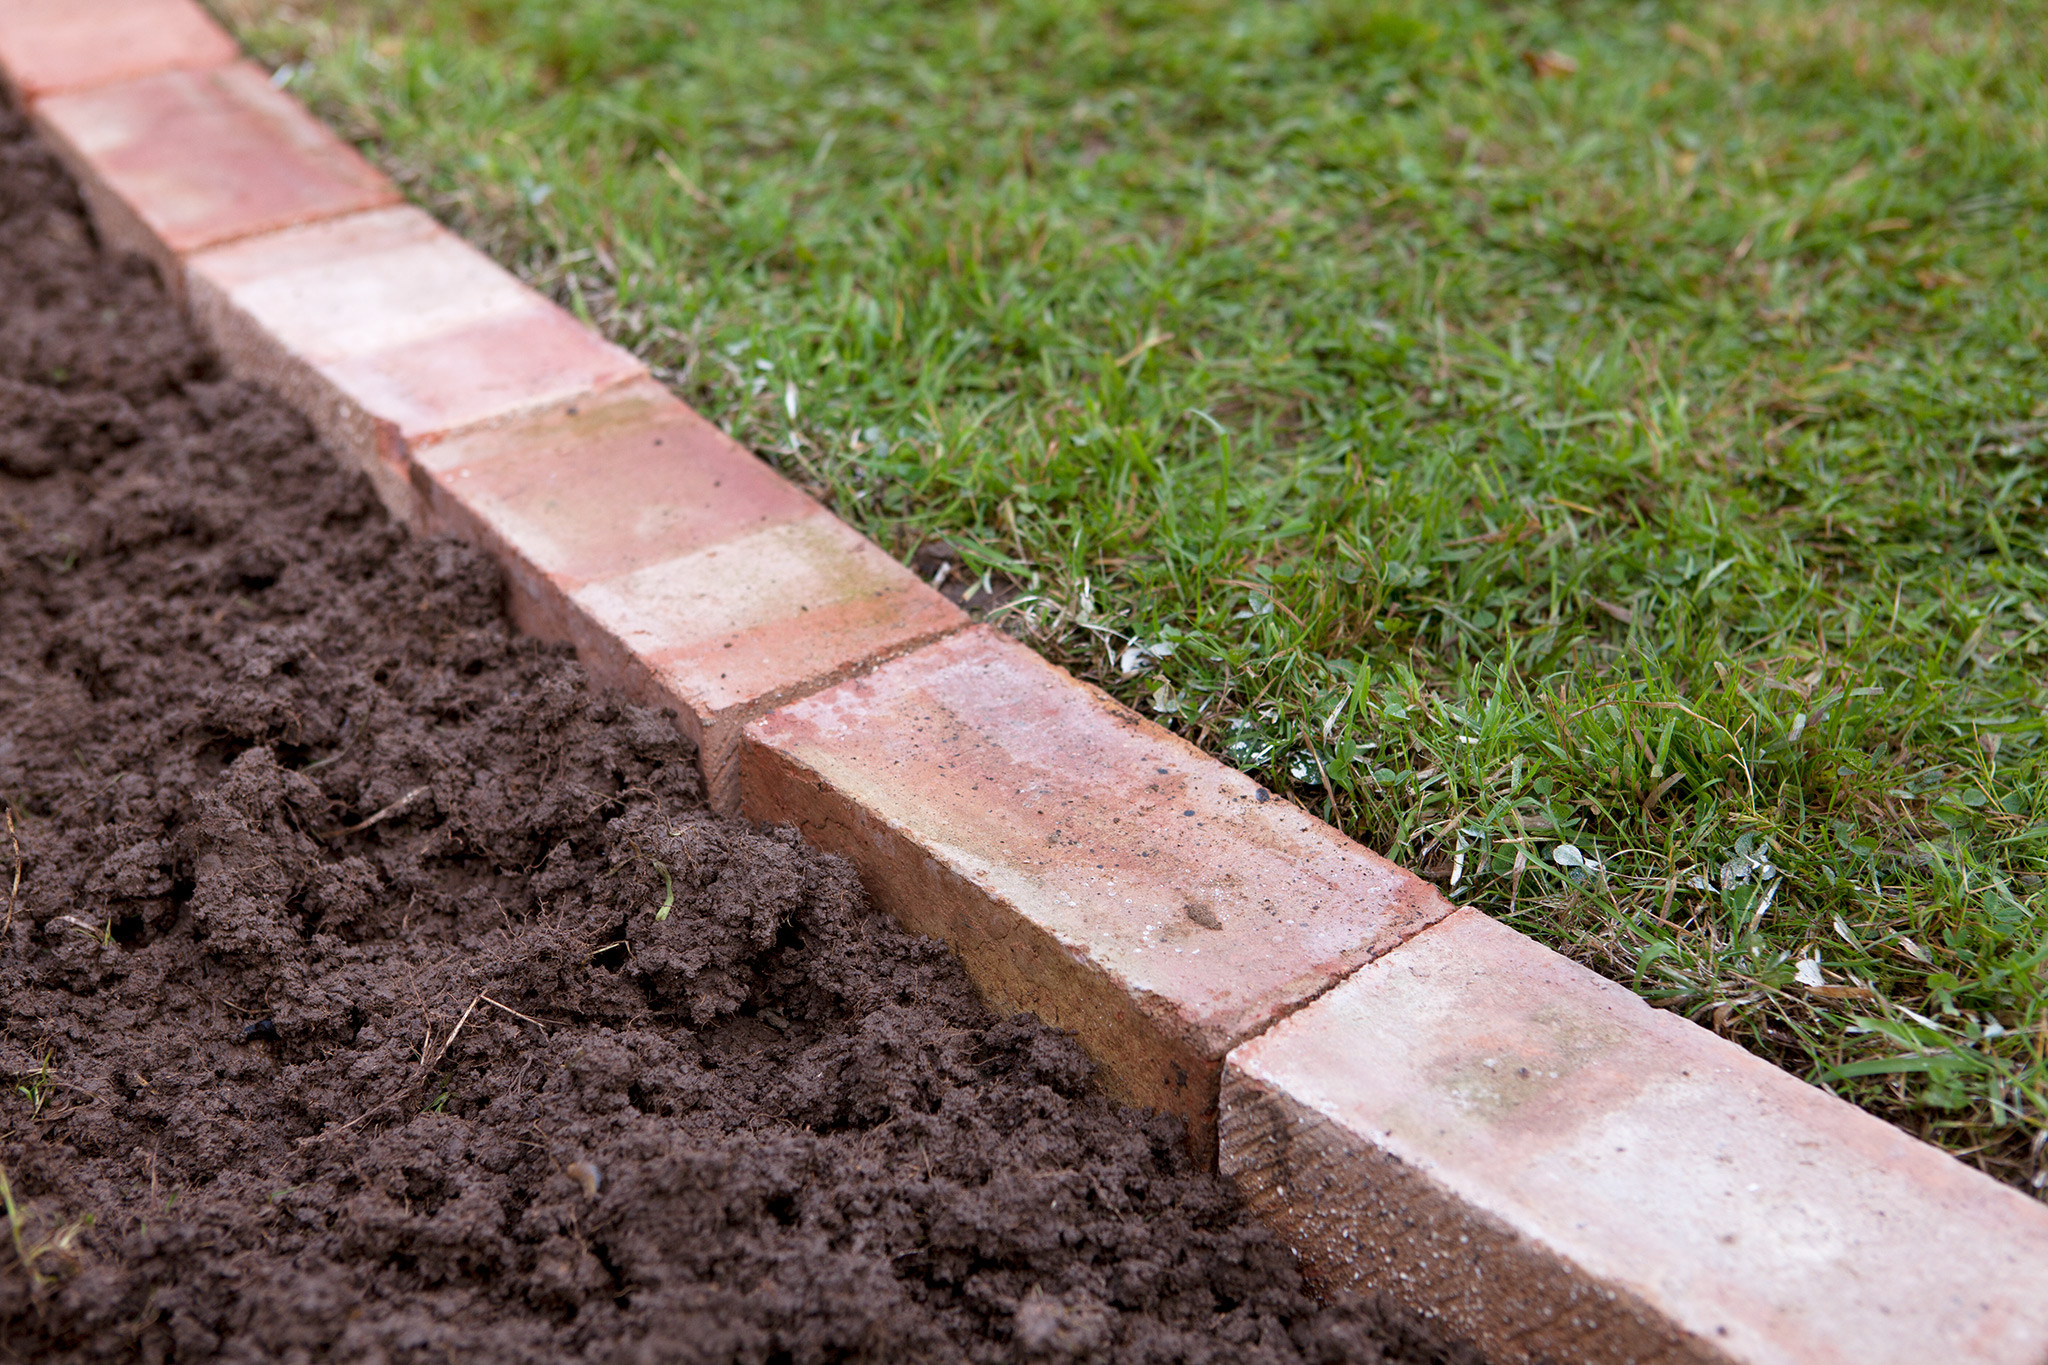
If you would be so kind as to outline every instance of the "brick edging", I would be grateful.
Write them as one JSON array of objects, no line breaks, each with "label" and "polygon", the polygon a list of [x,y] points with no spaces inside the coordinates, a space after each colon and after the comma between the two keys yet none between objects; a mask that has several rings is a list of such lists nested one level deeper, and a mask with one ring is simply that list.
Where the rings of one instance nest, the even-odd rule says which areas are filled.
[{"label": "brick edging", "polygon": [[985,995],[1076,1031],[1115,1094],[1185,1115],[1198,1157],[1212,1154],[1320,1284],[1385,1292],[1503,1360],[2048,1363],[2048,1209],[1469,910],[997,633],[975,626],[936,592],[665,391],[645,369],[436,224],[259,72],[192,0],[0,0],[0,75],[79,179],[104,241],[150,257],[235,372],[273,386],[413,524],[474,538],[504,565],[516,622],[576,646],[598,677],[675,710],[719,808],[791,824],[854,862],[880,905],[956,947]]}]

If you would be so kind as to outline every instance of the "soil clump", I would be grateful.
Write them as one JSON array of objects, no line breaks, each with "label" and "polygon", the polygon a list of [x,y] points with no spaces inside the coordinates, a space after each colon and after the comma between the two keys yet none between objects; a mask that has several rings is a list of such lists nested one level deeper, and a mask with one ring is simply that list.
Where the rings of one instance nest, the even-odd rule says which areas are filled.
[{"label": "soil clump", "polygon": [[1306,1298],[1287,1253],[1184,1157],[1175,1124],[1103,1100],[1073,1042],[1031,1019],[991,1016],[943,945],[911,937],[869,907],[850,868],[781,832],[712,817],[671,719],[594,691],[571,656],[508,629],[493,566],[463,544],[415,538],[389,521],[362,477],[339,471],[292,411],[221,372],[142,263],[99,252],[72,187],[14,114],[0,107],[0,802],[0,1159],[11,1216],[0,1236],[0,1359],[51,1361],[1230,1361],[1464,1362],[1383,1306]]}]

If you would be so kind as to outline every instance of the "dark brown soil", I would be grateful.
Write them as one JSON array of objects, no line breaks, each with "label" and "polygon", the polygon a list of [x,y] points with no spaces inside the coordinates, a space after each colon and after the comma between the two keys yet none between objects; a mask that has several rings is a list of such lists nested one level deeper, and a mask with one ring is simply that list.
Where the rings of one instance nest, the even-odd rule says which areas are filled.
[{"label": "dark brown soil", "polygon": [[15,1205],[0,1244],[0,1359],[180,1361],[1453,1360],[1373,1304],[1320,1309],[1303,1296],[1287,1252],[1242,1218],[1222,1184],[1188,1170],[1172,1123],[1105,1102],[1072,1042],[1027,1018],[992,1018],[942,946],[908,936],[869,909],[850,869],[793,838],[706,814],[688,750],[665,717],[592,692],[571,657],[509,633],[491,566],[460,544],[413,539],[269,396],[224,379],[141,264],[100,257],[67,181],[0,107],[0,792],[12,833],[0,831],[0,1161]]}]

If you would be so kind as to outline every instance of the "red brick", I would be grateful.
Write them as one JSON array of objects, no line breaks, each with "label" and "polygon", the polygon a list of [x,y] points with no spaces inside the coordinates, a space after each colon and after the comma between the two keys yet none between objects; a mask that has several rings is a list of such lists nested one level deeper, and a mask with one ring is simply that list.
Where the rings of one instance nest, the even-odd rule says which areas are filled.
[{"label": "red brick", "polygon": [[397,202],[400,197],[384,177],[248,62],[207,70],[166,72],[117,84],[46,97],[35,106],[37,121],[75,173],[109,244],[151,255],[175,287],[176,258],[195,250],[259,233]]},{"label": "red brick", "polygon": [[307,415],[332,446],[370,471],[388,501],[403,511],[412,506],[409,461],[415,450],[460,429],[538,409],[644,376],[644,368],[414,208],[390,208],[274,233],[196,254],[186,264],[191,310],[237,372],[268,383]]},{"label": "red brick", "polygon": [[22,104],[49,93],[107,84],[174,69],[200,69],[227,65],[239,56],[236,44],[194,0],[9,0],[0,7],[0,72]]},{"label": "red brick", "polygon": [[854,530],[820,508],[808,517],[776,522],[617,578],[586,585],[571,598],[577,608],[633,659],[599,671],[628,677],[643,669],[658,696],[678,699],[693,720],[711,800],[720,810],[738,807],[740,726],[763,709],[831,684],[860,668],[917,646],[967,623],[958,609]]},{"label": "red brick", "polygon": [[1450,909],[1425,885],[997,632],[980,626],[773,713],[747,727],[742,776],[743,812],[757,819],[794,822],[816,845],[851,858],[874,897],[914,930],[952,942],[986,996],[1003,1008],[1026,1010],[1075,1033],[1099,1062],[1113,1094],[1187,1117],[1197,1153],[1211,1152],[1218,1077],[1223,1054]]},{"label": "red brick", "polygon": [[2039,1365],[2048,1360],[2048,1208],[1478,914],[1460,910],[1230,1056],[1222,1090],[1221,1167],[1293,1246],[1314,1283],[1386,1293],[1478,1345],[1499,1365],[1545,1360],[1844,1365]]},{"label": "red brick", "polygon": [[521,422],[496,424],[421,448],[415,456],[438,503],[463,506],[567,592],[765,527],[816,515],[819,505],[651,379],[630,382],[596,398],[550,408]]},{"label": "red brick", "polygon": [[904,568],[648,379],[419,448],[414,482],[427,499],[432,524],[483,539],[509,568],[515,618],[537,634],[573,640],[598,674],[646,699],[676,706],[684,730],[699,744],[709,791],[724,809],[737,804],[735,752],[740,724],[761,710],[966,624],[964,615]]}]

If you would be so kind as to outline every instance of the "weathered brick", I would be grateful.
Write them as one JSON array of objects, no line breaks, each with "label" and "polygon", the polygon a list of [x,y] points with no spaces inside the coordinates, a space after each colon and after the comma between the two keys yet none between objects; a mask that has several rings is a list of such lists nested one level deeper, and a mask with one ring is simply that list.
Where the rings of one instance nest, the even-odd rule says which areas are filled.
[{"label": "weathered brick", "polygon": [[381,209],[264,235],[193,255],[185,264],[191,310],[235,371],[271,385],[304,413],[336,450],[367,468],[392,506],[410,512],[414,503],[408,463],[413,451],[459,429],[564,402],[643,376],[646,369],[414,208]]},{"label": "weathered brick", "polygon": [[241,62],[205,70],[173,70],[105,86],[48,96],[35,104],[36,121],[77,176],[105,241],[119,249],[138,251],[153,258],[174,289],[178,283],[177,258],[192,251],[268,231],[397,202],[399,195],[384,177],[249,63]]},{"label": "weathered brick", "polygon": [[743,811],[756,819],[794,822],[813,843],[851,858],[874,896],[913,929],[951,942],[989,999],[1074,1031],[1098,1061],[1113,1094],[1186,1117],[1197,1153],[1210,1153],[1220,1060],[1232,1048],[1450,909],[1429,887],[995,631],[979,626],[771,714],[747,727],[742,776]]},{"label": "weathered brick", "polygon": [[459,506],[554,580],[563,593],[773,524],[814,516],[819,505],[653,380],[642,378],[588,399],[550,406],[522,420],[488,425],[421,448],[414,458],[423,475],[415,481],[453,516]]},{"label": "weathered brick", "polygon": [[1566,1359],[1596,1365],[1739,1361],[1749,1365],[2040,1365],[2048,1359],[2048,1210],[1894,1128],[1468,909],[1426,931],[1229,1057],[1222,1089],[1221,1167],[1293,1246],[1313,1282],[1386,1293],[1480,1347],[1502,1365]]},{"label": "weathered brick", "polygon": [[539,634],[572,640],[600,676],[646,699],[676,706],[683,727],[700,746],[708,790],[723,809],[737,804],[736,750],[740,725],[761,710],[966,624],[964,616],[931,588],[649,379],[419,448],[414,482],[430,508],[430,523],[484,540],[509,569],[515,618]]},{"label": "weathered brick", "polygon": [[20,104],[53,92],[85,88],[177,69],[201,69],[226,65],[239,56],[236,44],[194,0],[9,0],[0,7],[0,73]]}]

